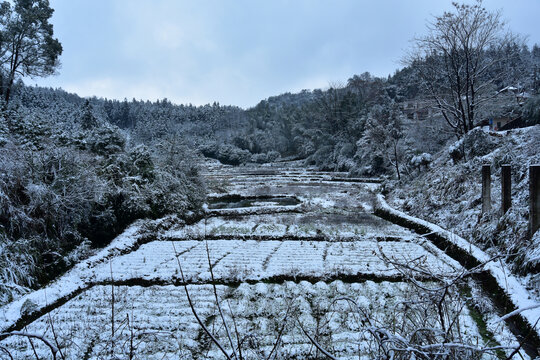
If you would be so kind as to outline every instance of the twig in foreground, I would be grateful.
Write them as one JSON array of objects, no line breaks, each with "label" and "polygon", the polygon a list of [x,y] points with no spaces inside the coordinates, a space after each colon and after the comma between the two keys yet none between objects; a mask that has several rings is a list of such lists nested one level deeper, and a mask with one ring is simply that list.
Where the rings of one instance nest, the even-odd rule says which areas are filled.
[{"label": "twig in foreground", "polygon": [[176,259],[178,264],[187,299],[190,307],[197,321],[204,331],[211,339],[225,356],[229,360],[231,359],[226,351],[221,344],[208,329],[204,324],[198,315],[195,309],[190,296],[185,279],[179,258],[174,242],[172,242],[173,247],[175,254]]}]

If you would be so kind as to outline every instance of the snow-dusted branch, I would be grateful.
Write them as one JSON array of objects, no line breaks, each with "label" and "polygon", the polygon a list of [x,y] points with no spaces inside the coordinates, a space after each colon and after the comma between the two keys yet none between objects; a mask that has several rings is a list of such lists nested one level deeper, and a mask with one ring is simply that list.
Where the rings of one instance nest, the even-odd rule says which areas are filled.
[{"label": "snow-dusted branch", "polygon": [[499,318],[496,322],[501,322],[505,321],[511,317],[512,317],[521,313],[525,311],[534,309],[539,308],[540,308],[540,303],[538,303],[530,306],[517,309]]},{"label": "snow-dusted branch", "polygon": [[18,336],[25,337],[29,339],[37,339],[44,343],[50,350],[53,357],[53,360],[56,360],[57,356],[56,355],[58,351],[58,349],[50,342],[43,336],[38,334],[18,331],[12,331],[14,332],[4,333],[0,333],[0,337],[4,337],[5,338],[13,336]]},{"label": "snow-dusted branch", "polygon": [[217,338],[212,334],[200,318],[192,302],[182,268],[179,257],[179,255],[173,241],[172,243],[175,254],[175,257],[177,261],[183,284],[184,284],[184,288],[189,305],[197,321],[205,333],[209,336],[212,341],[220,350],[228,360],[231,359],[229,355]]},{"label": "snow-dusted branch", "polygon": [[[218,294],[217,293],[217,289],[215,284],[215,280],[213,270],[213,266],[211,262],[210,253],[208,245],[208,241],[205,241],[206,250],[208,263],[211,276],[212,284],[213,291],[217,307],[225,329],[227,337],[231,346],[234,358],[238,359],[239,358],[236,353],[234,344],[226,321],[222,310]],[[240,355],[240,360],[243,358]],[[232,317],[235,317],[232,315],[231,313]],[[237,335],[238,338],[238,334]]]},{"label": "snow-dusted branch", "polygon": [[312,337],[309,334],[305,329],[301,323],[300,321],[299,324],[299,325],[302,330],[312,344],[327,357],[330,359],[335,360],[337,360],[337,358],[335,357],[326,350]]}]

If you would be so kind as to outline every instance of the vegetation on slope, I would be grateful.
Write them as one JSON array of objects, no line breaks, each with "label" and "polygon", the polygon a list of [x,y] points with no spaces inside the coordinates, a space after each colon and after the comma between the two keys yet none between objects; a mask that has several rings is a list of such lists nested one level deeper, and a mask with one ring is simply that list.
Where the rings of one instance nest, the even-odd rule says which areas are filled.
[{"label": "vegetation on slope", "polygon": [[[391,201],[406,212],[433,222],[452,230],[469,239],[493,254],[510,255],[509,259],[515,272],[536,274],[540,273],[538,252],[539,244],[538,234],[531,240],[528,234],[529,165],[540,163],[540,153],[537,148],[540,137],[540,125],[534,126],[497,133],[493,132],[485,132],[478,128],[470,132],[462,139],[446,147],[437,153],[429,167],[417,169],[412,175],[400,183],[390,181],[386,184]],[[504,163],[512,166],[512,206],[506,214],[502,214],[501,205],[501,167]],[[481,166],[488,163],[492,170],[492,210],[482,215],[481,186]]]},{"label": "vegetation on slope", "polygon": [[46,282],[65,270],[93,247],[104,246],[132,222],[141,218],[157,218],[173,212],[185,218],[198,211],[204,199],[204,187],[198,175],[195,156],[179,142],[167,141],[151,147],[136,143],[123,131],[96,116],[88,101],[80,105],[67,102],[41,100],[43,105],[21,101],[25,97],[19,97],[12,100],[18,106],[3,112],[0,119],[0,254],[0,304],[8,301],[18,294]]}]

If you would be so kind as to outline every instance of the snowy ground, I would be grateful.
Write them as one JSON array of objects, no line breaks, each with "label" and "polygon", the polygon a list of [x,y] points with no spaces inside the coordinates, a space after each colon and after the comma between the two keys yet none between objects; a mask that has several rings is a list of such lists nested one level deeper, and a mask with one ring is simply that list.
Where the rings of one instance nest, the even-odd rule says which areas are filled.
[{"label": "snowy ground", "polygon": [[215,279],[226,283],[230,281],[265,280],[285,276],[318,278],[322,279],[339,278],[339,275],[363,275],[383,278],[392,277],[399,277],[399,273],[382,259],[382,253],[405,263],[421,258],[426,266],[439,273],[447,273],[454,270],[450,265],[442,261],[427,249],[416,243],[392,241],[387,242],[367,241],[334,242],[320,241],[299,241],[277,240],[260,241],[254,240],[210,240],[206,241],[157,241],[143,245],[136,251],[113,259],[109,262],[93,268],[88,280],[92,282],[102,282],[111,278],[111,268],[113,279],[120,281],[131,279],[158,280],[173,282],[180,278],[179,268],[175,251],[179,254],[179,258],[186,280],[193,283],[204,283],[210,280],[210,276],[206,244],[208,246]]},{"label": "snowy ground", "polygon": [[[235,288],[217,285],[218,295],[227,308],[226,322],[233,323],[230,314],[234,315],[242,336],[253,334],[255,342],[244,350],[246,357],[253,359],[261,358],[260,354],[269,354],[284,324],[283,344],[279,353],[280,357],[286,359],[296,356],[304,358],[310,353],[315,353],[312,345],[292,319],[301,319],[304,327],[314,334],[320,332],[319,340],[341,359],[371,358],[373,344],[360,331],[362,318],[359,313],[352,310],[346,301],[331,302],[345,296],[351,298],[369,314],[373,322],[381,323],[400,322],[402,315],[402,302],[409,289],[405,283],[371,282],[347,284],[340,281],[311,283],[304,281],[299,283],[287,282],[280,284],[243,284]],[[91,358],[108,358],[111,353],[128,354],[131,340],[139,359],[175,359],[210,358],[223,359],[222,355],[206,340],[189,307],[183,288],[174,286],[126,287],[115,287],[114,317],[117,328],[112,336],[112,288],[108,286],[96,286],[27,327],[27,331],[44,333],[52,337],[52,326],[59,335],[59,343],[66,349],[64,355],[68,358],[81,358],[81,354],[86,354]],[[224,329],[216,307],[211,285],[195,285],[188,287],[198,314],[205,319],[206,325],[224,338]],[[478,335],[475,326],[464,312],[462,321],[464,334],[473,338]],[[17,339],[9,343],[10,349],[27,349],[27,340]],[[46,354],[48,350],[36,341],[39,353]],[[290,321],[283,321],[287,315]]]},{"label": "snowy ground", "polygon": [[[14,325],[25,314],[42,314],[34,321],[26,321],[23,331],[44,336],[61,349],[65,359],[111,359],[120,354],[127,359],[130,352],[138,359],[224,358],[204,333],[189,306],[182,282],[181,268],[197,314],[228,351],[232,350],[216,305],[219,301],[234,342],[236,331],[243,340],[244,358],[266,358],[280,339],[280,346],[273,351],[282,359],[315,357],[317,351],[304,332],[309,334],[339,359],[371,359],[377,345],[365,330],[368,318],[372,327],[407,330],[410,320],[411,303],[422,301],[393,262],[430,269],[435,276],[449,277],[462,271],[459,264],[420,236],[372,215],[376,182],[344,181],[344,175],[305,171],[283,165],[248,169],[218,166],[213,164],[206,174],[214,199],[231,195],[262,198],[251,207],[228,209],[213,209],[207,218],[191,226],[170,225],[143,237],[140,226],[134,226],[93,258],[77,266],[56,282],[0,309],[0,333]],[[16,358],[33,358],[33,351],[46,358],[50,352],[39,340],[13,336],[0,341],[0,359],[8,359],[7,350]],[[486,343],[463,303],[458,319],[464,340],[481,345]],[[299,200],[300,204],[287,206],[265,203],[264,196],[291,196]],[[504,323],[497,323],[496,340],[505,345],[515,344]],[[438,287],[431,279],[418,276],[419,286]],[[217,302],[211,283],[216,284]],[[59,304],[48,310],[47,304]],[[353,300],[359,307],[351,306]]]}]

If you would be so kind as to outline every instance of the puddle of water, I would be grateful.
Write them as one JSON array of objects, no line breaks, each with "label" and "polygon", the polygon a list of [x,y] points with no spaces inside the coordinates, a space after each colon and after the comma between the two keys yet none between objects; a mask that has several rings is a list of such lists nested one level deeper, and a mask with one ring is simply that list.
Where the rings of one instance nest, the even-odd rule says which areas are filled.
[{"label": "puddle of water", "polygon": [[293,197],[255,197],[251,198],[235,197],[223,197],[216,199],[210,199],[208,205],[208,209],[220,209],[243,208],[257,206],[292,206],[297,205],[301,202],[299,200]]}]

